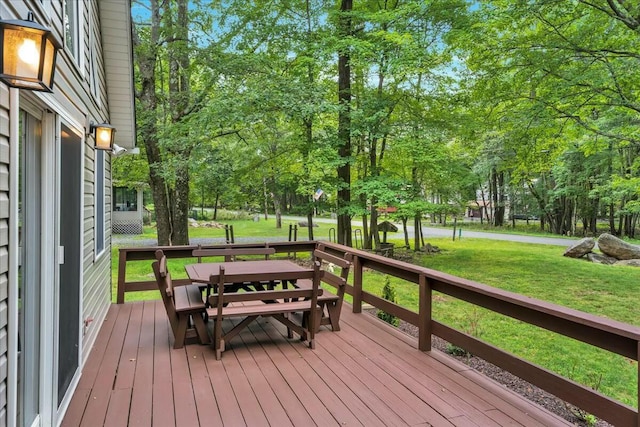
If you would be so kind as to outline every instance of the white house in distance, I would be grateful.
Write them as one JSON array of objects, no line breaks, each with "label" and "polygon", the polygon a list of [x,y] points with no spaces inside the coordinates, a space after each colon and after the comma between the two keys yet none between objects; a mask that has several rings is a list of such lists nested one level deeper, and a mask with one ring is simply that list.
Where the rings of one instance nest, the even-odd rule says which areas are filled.
[{"label": "white house in distance", "polygon": [[[135,145],[135,124],[130,0],[2,0],[0,4],[0,27],[6,62],[10,44],[19,45],[16,29],[7,32],[8,21],[26,20],[32,11],[33,23],[47,28],[61,47],[57,55],[53,85],[47,81],[43,87],[15,88],[15,80],[0,82],[0,426],[54,426],[60,423],[79,380],[83,366],[111,301],[111,154],[93,147],[103,134],[93,125],[107,124],[115,128],[115,144],[131,150]],[[26,42],[17,49],[20,62],[13,70],[30,69],[32,63],[25,52],[40,56],[34,42]],[[51,63],[51,57],[44,55],[45,63]]]},{"label": "white house in distance", "polygon": [[115,182],[112,188],[113,195],[112,230],[112,234],[143,234],[144,213],[143,192],[143,186],[142,184],[134,188],[119,186]]}]

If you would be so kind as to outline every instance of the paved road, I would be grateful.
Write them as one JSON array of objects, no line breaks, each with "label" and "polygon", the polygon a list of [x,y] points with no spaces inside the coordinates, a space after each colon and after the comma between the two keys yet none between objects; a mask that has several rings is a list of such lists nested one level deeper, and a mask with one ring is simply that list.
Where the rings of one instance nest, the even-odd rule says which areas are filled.
[{"label": "paved road", "polygon": [[[467,230],[464,227],[464,223],[462,223],[462,239],[469,238],[479,238],[537,244],[542,244],[568,247],[579,239],[571,239],[556,237],[543,237],[511,234],[486,232]],[[157,245],[157,241],[153,239],[139,240],[127,235],[113,235],[112,240],[115,245],[150,246]],[[422,228],[425,239],[432,237],[452,237],[453,230],[449,228],[429,227]],[[240,243],[275,241],[282,241],[280,237],[267,238],[263,237],[256,238],[248,237],[237,237],[235,242]],[[191,244],[225,244],[225,238],[191,238]],[[283,221],[299,221],[306,220],[306,218],[294,216],[283,216]],[[331,223],[335,224],[337,220],[326,218],[315,218],[314,221],[324,223]],[[393,239],[404,239],[403,233],[393,233],[387,236]],[[414,235],[414,226],[408,226],[408,231],[411,239]],[[299,240],[306,240],[305,236],[299,234]],[[360,225],[360,221],[354,221],[353,225]],[[320,235],[320,239],[327,238]],[[401,230],[401,224],[397,227]]]},{"label": "paved road", "polygon": [[[462,222],[462,238],[480,238],[528,243],[553,245],[562,246],[569,246],[579,240],[556,237],[543,237],[523,235],[485,232],[466,230]],[[425,239],[432,237],[452,237],[454,231],[450,228],[430,227],[424,226],[422,228]],[[314,221],[325,223],[335,223],[335,219],[319,218],[315,218]],[[388,235],[388,238],[399,239],[404,239],[403,233],[393,233]],[[289,216],[283,216],[283,220],[306,220],[306,218]],[[411,239],[414,235],[414,226],[407,226],[408,232]],[[361,225],[361,221],[353,221],[352,225]],[[401,229],[401,224],[397,224],[398,228]],[[459,235],[456,234],[456,240]]]}]

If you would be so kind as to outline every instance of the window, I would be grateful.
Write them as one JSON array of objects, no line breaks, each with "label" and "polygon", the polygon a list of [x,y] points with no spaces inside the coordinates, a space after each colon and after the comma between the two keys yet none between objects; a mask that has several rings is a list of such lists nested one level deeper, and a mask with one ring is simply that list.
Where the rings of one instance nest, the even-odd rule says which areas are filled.
[{"label": "window", "polygon": [[95,221],[95,252],[97,256],[103,252],[105,248],[105,173],[104,150],[96,150],[95,171],[95,204],[96,208]]},{"label": "window", "polygon": [[115,207],[115,211],[137,211],[137,191],[138,190],[120,187],[118,188],[114,188]]},{"label": "window", "polygon": [[79,29],[78,8],[79,2],[72,0],[64,0],[64,43],[65,47],[70,53],[72,57],[78,60],[79,54]]}]

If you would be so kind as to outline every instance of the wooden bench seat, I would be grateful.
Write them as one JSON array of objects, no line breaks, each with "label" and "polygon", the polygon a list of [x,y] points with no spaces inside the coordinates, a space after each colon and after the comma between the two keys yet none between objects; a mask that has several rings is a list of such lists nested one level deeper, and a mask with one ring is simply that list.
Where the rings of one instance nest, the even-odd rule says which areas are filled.
[{"label": "wooden bench seat", "polygon": [[172,283],[171,276],[167,266],[167,260],[162,250],[156,250],[156,260],[152,264],[152,266],[156,280],[174,336],[174,349],[182,348],[184,344],[193,341],[196,337],[201,344],[210,344],[210,339],[204,321],[206,310],[200,289],[198,285],[186,285],[174,287]]},{"label": "wooden bench seat", "polygon": [[173,287],[173,293],[175,308],[176,312],[191,311],[202,311],[205,307],[205,302],[203,301],[200,286],[195,284]]},{"label": "wooden bench seat", "polygon": [[[282,323],[287,327],[289,337],[293,336],[290,331],[296,332],[303,340],[307,340],[311,349],[315,348],[315,329],[307,325],[314,325],[317,317],[321,315],[321,310],[317,303],[321,273],[319,263],[314,263],[314,272],[303,272],[305,276],[300,278],[308,278],[311,282],[311,288],[293,288],[278,290],[262,290],[247,292],[225,292],[225,284],[234,283],[254,282],[262,274],[258,272],[251,274],[225,274],[225,267],[221,266],[218,276],[210,276],[210,287],[217,286],[217,293],[209,296],[208,301],[210,308],[206,310],[209,317],[215,321],[213,339],[217,359],[220,359],[225,349],[225,343],[234,337],[244,328],[259,316],[270,316]],[[244,319],[234,326],[230,331],[222,332],[222,320],[232,317],[244,317]],[[299,325],[291,321],[286,314],[301,312],[306,321]]]},{"label": "wooden bench seat", "polygon": [[[292,302],[280,302],[268,304],[262,302],[251,304],[243,304],[229,305],[223,308],[222,317],[228,317],[253,316],[265,316],[282,313],[291,313],[303,311],[309,307],[308,303],[304,301],[296,301]],[[217,314],[217,309],[208,309],[209,315],[213,316]]]},{"label": "wooden bench seat", "polygon": [[[344,258],[338,257],[329,253],[324,251],[324,245],[319,245],[317,250],[313,253],[314,260],[320,262],[322,265],[331,266],[328,270],[324,270],[321,279],[322,282],[330,285],[336,288],[336,294],[325,292],[318,296],[318,305],[322,308],[321,316],[316,319],[316,332],[323,325],[331,325],[332,331],[340,331],[339,321],[346,285],[351,265],[351,254],[345,254]],[[296,286],[307,289],[313,285],[310,280],[303,279],[296,282]],[[332,268],[341,268],[339,276],[333,273]]]}]

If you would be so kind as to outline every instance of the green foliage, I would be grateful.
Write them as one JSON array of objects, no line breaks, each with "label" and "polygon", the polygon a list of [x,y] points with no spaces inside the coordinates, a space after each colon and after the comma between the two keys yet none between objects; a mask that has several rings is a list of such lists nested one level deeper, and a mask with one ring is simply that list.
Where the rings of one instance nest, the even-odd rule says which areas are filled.
[{"label": "green foliage", "polygon": [[[136,53],[138,74],[154,71],[156,103],[138,102],[139,142],[142,148],[156,140],[161,160],[149,168],[145,156],[114,158],[113,177],[124,185],[148,181],[150,171],[165,179],[164,188],[173,189],[191,174],[188,185],[190,206],[292,210],[304,215],[319,207],[352,217],[369,215],[372,206],[400,206],[398,216],[405,219],[426,213],[455,215],[481,196],[490,208],[540,216],[547,230],[558,234],[575,233],[581,222],[593,234],[598,219],[609,218],[610,232],[633,237],[639,214],[637,180],[640,175],[640,131],[638,125],[640,68],[636,66],[639,39],[634,10],[625,4],[613,6],[580,0],[570,2],[489,0],[471,7],[462,0],[387,2],[356,2],[350,15],[354,32],[340,37],[338,3],[313,0],[306,2],[188,2],[188,43],[176,36],[177,5],[187,0],[162,2],[157,41],[147,22],[138,22]],[[337,137],[339,107],[336,94],[336,52],[349,52],[351,69],[350,154],[339,155],[342,142]],[[351,166],[351,203],[338,203],[338,168]],[[170,62],[176,57],[188,59],[179,69],[182,82],[177,86]],[[322,202],[314,202],[311,196],[318,187],[325,191]],[[168,195],[160,200],[183,200],[187,197]],[[152,68],[144,61],[151,56],[155,61]]]},{"label": "green foliage", "polygon": [[[385,276],[384,281],[384,285],[382,289],[382,298],[389,301],[393,303],[397,303],[397,300],[394,286],[392,286],[390,280],[389,276]],[[399,320],[397,317],[387,313],[381,310],[378,310],[377,316],[382,320],[394,326],[399,326]]]}]

